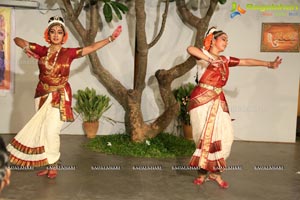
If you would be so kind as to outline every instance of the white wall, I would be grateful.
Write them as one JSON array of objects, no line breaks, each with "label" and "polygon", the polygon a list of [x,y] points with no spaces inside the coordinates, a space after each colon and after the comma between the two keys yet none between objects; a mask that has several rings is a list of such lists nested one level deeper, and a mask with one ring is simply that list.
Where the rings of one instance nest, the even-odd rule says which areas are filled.
[{"label": "white wall", "polygon": [[[211,21],[211,25],[215,25],[229,34],[229,47],[223,54],[242,58],[251,57],[259,59],[272,60],[278,55],[284,59],[280,69],[274,71],[262,68],[235,68],[231,70],[230,79],[225,89],[232,116],[234,120],[235,136],[237,140],[270,141],[291,142],[295,141],[298,90],[299,78],[299,65],[300,57],[299,53],[260,53],[260,45],[261,23],[266,22],[288,22],[295,23],[300,21],[300,10],[298,16],[288,17],[262,16],[259,11],[248,11],[243,15],[230,20],[231,0],[224,5],[220,5]],[[146,79],[147,86],[143,95],[143,111],[145,120],[155,119],[161,111],[162,104],[159,94],[156,80],[153,75],[158,68],[169,68],[180,63],[187,58],[186,47],[192,44],[194,39],[194,30],[183,24],[177,14],[175,3],[171,3],[165,31],[157,45],[150,49],[149,56],[148,73]],[[33,97],[37,78],[37,66],[35,61],[27,58],[20,49],[16,49],[11,53],[14,58],[15,86],[14,93],[1,94],[0,99],[1,116],[0,125],[0,133],[14,133],[19,131],[34,113]],[[133,80],[134,11],[132,7],[125,20],[108,25],[104,23],[102,30],[98,33],[97,40],[107,37],[118,24],[123,24],[123,32],[118,40],[97,52],[103,65],[128,88],[132,88]],[[15,10],[16,27],[15,34],[30,41],[45,44],[42,37],[48,18],[57,14],[61,15],[60,11],[50,11],[43,14],[37,10]],[[74,92],[78,89],[82,89],[88,86],[93,87],[103,94],[107,94],[106,90],[90,72],[88,57],[75,60],[72,64],[72,72],[69,81]],[[112,99],[113,107],[104,115],[117,121],[114,125],[102,119],[98,135],[121,133],[125,130],[123,122],[124,111],[116,101]],[[159,30],[161,17],[164,7],[161,3],[161,9],[157,9],[157,1],[148,0],[146,8],[147,18],[147,30],[148,41],[149,43]],[[82,134],[81,121],[78,117],[73,124],[67,122],[61,134]],[[173,88],[185,82],[194,82],[195,68],[173,83]],[[73,47],[80,46],[80,42],[71,34],[66,46]],[[237,0],[236,2],[245,8],[248,1]],[[279,4],[281,1],[272,0],[263,2],[267,4]],[[284,3],[300,5],[299,0]],[[174,126],[170,124],[169,131],[177,130]],[[73,33],[71,24],[67,23],[69,30]],[[81,21],[85,22],[85,16],[81,15]],[[261,4],[260,1],[251,1],[252,3]],[[198,15],[199,11],[194,13]]]},{"label": "white wall", "polygon": [[[297,16],[284,16],[280,17],[276,16],[274,11],[270,11],[274,16],[262,16],[261,11],[253,11],[249,10],[244,15],[235,17],[234,19],[228,19],[223,23],[222,28],[229,34],[229,46],[225,53],[231,55],[242,58],[252,57],[260,59],[272,60],[277,56],[283,57],[283,62],[279,70],[271,70],[260,68],[240,68],[232,69],[229,81],[226,87],[227,90],[232,91],[232,96],[228,96],[229,105],[231,109],[232,117],[236,119],[234,123],[235,133],[236,139],[243,140],[268,141],[278,141],[291,142],[295,141],[298,91],[300,69],[299,66],[300,57],[299,52],[295,53],[282,53],[260,52],[261,24],[269,22],[286,23],[299,23],[300,19],[300,10],[296,10]],[[219,11],[214,16],[212,21],[216,21],[223,16],[228,16],[231,5],[226,3],[226,8]],[[298,5],[299,9],[300,1],[263,1],[265,5],[278,4]],[[241,6],[245,8],[248,1],[237,1]],[[251,1],[251,3],[261,5],[261,1]],[[287,11],[282,11],[281,14],[287,14]]]}]

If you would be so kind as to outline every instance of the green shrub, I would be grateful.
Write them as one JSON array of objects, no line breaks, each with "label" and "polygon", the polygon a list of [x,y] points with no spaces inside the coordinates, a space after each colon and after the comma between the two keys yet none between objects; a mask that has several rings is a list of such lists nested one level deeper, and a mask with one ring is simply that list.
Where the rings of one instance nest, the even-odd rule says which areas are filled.
[{"label": "green shrub", "polygon": [[190,116],[188,110],[188,106],[190,98],[190,95],[195,86],[195,84],[189,83],[187,83],[172,91],[176,99],[180,104],[180,110],[178,114],[178,121],[183,123],[187,125],[190,125]]},{"label": "green shrub", "polygon": [[185,139],[183,137],[179,137],[165,133],[160,133],[157,137],[147,140],[142,143],[136,143],[132,142],[130,136],[127,134],[121,134],[98,136],[95,138],[90,140],[85,146],[89,149],[98,152],[126,156],[140,157],[163,158],[171,158],[178,157],[191,156],[195,150],[195,146],[193,142]]},{"label": "green shrub", "polygon": [[78,90],[74,95],[75,100],[76,98],[76,105],[75,103],[74,109],[81,117],[84,122],[94,122],[99,120],[105,111],[107,111],[111,106],[110,104],[109,106],[110,98],[105,95],[101,95],[97,94],[96,93],[95,89],[89,89],[88,87],[84,90]]}]

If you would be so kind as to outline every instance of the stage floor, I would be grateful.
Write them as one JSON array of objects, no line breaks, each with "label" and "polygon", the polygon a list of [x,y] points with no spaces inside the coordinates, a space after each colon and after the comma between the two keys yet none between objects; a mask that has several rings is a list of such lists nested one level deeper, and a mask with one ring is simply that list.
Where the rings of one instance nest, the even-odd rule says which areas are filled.
[{"label": "stage floor", "polygon": [[[36,176],[37,170],[29,169],[17,170],[12,168],[11,184],[3,190],[0,196],[0,200],[97,200],[190,200],[194,199],[201,200],[254,200],[282,200],[286,199],[295,200],[300,200],[300,142],[293,144],[263,143],[234,141],[231,154],[227,161],[228,169],[222,176],[231,186],[227,189],[220,189],[216,183],[209,181],[201,186],[196,186],[192,183],[197,172],[185,168],[190,158],[160,159],[138,158],[109,155],[88,151],[81,146],[88,140],[83,136],[77,136],[61,135],[61,167],[57,178],[52,180],[45,177]],[[1,135],[7,143],[14,135]]]}]

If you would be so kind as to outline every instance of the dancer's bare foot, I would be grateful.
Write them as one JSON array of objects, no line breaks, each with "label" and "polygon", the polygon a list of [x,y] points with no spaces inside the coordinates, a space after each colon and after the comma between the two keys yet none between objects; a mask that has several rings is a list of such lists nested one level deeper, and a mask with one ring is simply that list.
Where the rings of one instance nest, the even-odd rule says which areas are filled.
[{"label": "dancer's bare foot", "polygon": [[47,175],[49,170],[46,169],[46,170],[39,171],[37,174],[37,176],[43,176]]},{"label": "dancer's bare foot", "polygon": [[200,175],[198,178],[194,179],[193,183],[197,185],[201,185],[205,182],[206,176],[207,175]]},{"label": "dancer's bare foot", "polygon": [[48,178],[52,179],[56,178],[56,177],[58,173],[56,169],[52,169],[48,170]]},{"label": "dancer's bare foot", "polygon": [[209,179],[212,180],[216,181],[221,188],[226,189],[229,187],[229,184],[221,178],[221,175],[212,173],[212,174],[209,175]]}]

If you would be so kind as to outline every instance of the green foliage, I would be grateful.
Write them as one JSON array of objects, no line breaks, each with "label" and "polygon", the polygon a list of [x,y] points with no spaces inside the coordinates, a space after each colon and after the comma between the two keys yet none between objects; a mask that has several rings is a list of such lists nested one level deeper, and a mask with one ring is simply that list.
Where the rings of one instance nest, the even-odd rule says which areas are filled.
[{"label": "green foliage", "polygon": [[111,22],[113,17],[113,10],[119,20],[122,20],[122,14],[120,13],[126,14],[124,13],[128,12],[128,7],[125,5],[119,2],[108,0],[103,0],[104,4],[103,8],[103,12],[106,20],[106,22]]},{"label": "green foliage", "polygon": [[190,98],[190,95],[195,86],[195,84],[189,83],[187,83],[172,91],[176,99],[180,104],[180,110],[178,114],[178,118],[177,119],[185,124],[190,125],[190,117],[188,111],[188,106]]},{"label": "green foliage", "polygon": [[89,89],[88,87],[84,90],[78,90],[76,94],[74,94],[74,98],[76,99],[76,103],[74,107],[74,109],[81,117],[84,122],[93,122],[98,121],[105,111],[107,111],[111,106],[110,104],[109,106],[110,98],[105,95],[97,95],[95,89]]},{"label": "green foliage", "polygon": [[179,137],[165,133],[160,133],[157,137],[147,140],[142,143],[137,143],[133,142],[128,134],[120,134],[101,136],[97,136],[96,138],[89,140],[85,147],[93,151],[117,155],[138,157],[165,158],[170,158],[187,156],[191,156],[195,150],[195,146],[193,142],[185,139],[183,137]]},{"label": "green foliage", "polygon": [[103,8],[103,12],[105,17],[105,19],[107,22],[111,22],[112,18],[112,9],[110,5],[111,4],[105,3]]},{"label": "green foliage", "polygon": [[225,4],[226,2],[226,0],[218,0],[220,4]]}]

